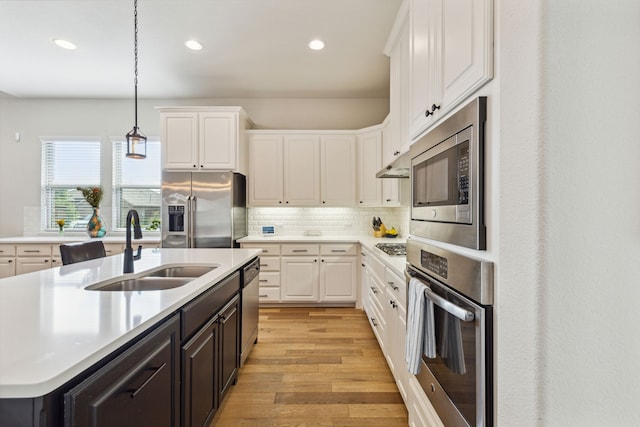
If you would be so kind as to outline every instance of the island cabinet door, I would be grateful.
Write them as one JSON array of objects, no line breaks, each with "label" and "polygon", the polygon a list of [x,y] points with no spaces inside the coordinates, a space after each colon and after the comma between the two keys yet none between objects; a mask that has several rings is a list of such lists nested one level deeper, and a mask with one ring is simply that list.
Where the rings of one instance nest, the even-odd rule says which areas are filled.
[{"label": "island cabinet door", "polygon": [[221,312],[219,320],[221,340],[220,353],[220,368],[221,376],[219,397],[221,401],[231,385],[236,383],[237,377],[237,371],[239,366],[240,346],[240,339],[239,296],[237,296],[229,302]]},{"label": "island cabinet door", "polygon": [[182,348],[183,379],[182,386],[183,427],[199,427],[208,425],[218,407],[217,388],[218,375],[215,362],[219,346],[219,338],[218,317],[216,316],[204,325]]},{"label": "island cabinet door", "polygon": [[179,378],[179,371],[177,362],[179,355],[179,316],[175,316],[71,390],[64,397],[66,427],[105,427],[109,426],[128,427],[150,426],[159,427],[179,427],[179,407],[177,403]]}]

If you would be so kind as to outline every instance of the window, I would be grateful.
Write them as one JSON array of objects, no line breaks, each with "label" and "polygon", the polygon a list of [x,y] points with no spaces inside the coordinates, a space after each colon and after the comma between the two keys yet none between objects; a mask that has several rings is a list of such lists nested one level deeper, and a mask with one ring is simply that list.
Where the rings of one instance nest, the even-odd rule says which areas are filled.
[{"label": "window", "polygon": [[139,213],[142,229],[157,229],[160,220],[161,200],[161,154],[160,141],[149,138],[147,142],[147,158],[142,160],[125,158],[126,140],[115,140],[113,146],[113,228],[123,230],[126,226],[126,217],[129,210],[134,209]]},{"label": "window", "polygon": [[66,230],[84,230],[92,213],[92,208],[84,199],[81,192],[75,189],[79,186],[91,186],[100,184],[100,138],[67,138],[63,139],[42,139],[41,204],[42,208],[41,219],[41,228],[46,231],[58,230],[56,220],[64,218]]}]

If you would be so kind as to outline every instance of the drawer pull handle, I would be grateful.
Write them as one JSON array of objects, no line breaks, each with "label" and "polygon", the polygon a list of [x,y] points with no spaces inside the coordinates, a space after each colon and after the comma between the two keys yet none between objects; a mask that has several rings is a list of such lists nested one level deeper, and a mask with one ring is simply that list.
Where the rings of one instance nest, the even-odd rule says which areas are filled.
[{"label": "drawer pull handle", "polygon": [[268,264],[264,263],[266,264],[260,264],[261,267],[267,267],[270,265]]},{"label": "drawer pull handle", "polygon": [[40,250],[31,249],[31,250],[28,249],[23,251],[26,253],[40,253]]},{"label": "drawer pull handle", "polygon": [[342,250],[332,249],[331,252],[334,253],[342,253],[346,252],[346,250]]},{"label": "drawer pull handle", "polygon": [[143,388],[147,386],[160,371],[166,366],[166,362],[160,366],[156,368],[149,368],[149,370],[153,370],[154,372],[136,389],[129,389],[126,391],[131,392],[130,396],[131,398],[135,398],[137,394],[141,392]]},{"label": "drawer pull handle", "polygon": [[293,252],[296,253],[305,253],[309,251],[306,249],[294,249]]},{"label": "drawer pull handle", "polygon": [[270,280],[266,279],[259,279],[259,282],[267,282]]},{"label": "drawer pull handle", "polygon": [[262,294],[258,296],[261,298],[268,298],[268,295],[266,294]]},{"label": "drawer pull handle", "polygon": [[378,325],[375,318],[371,317],[370,319],[374,327],[377,327]]},{"label": "drawer pull handle", "polygon": [[375,294],[379,293],[378,292],[378,291],[375,287],[371,287],[372,292]]}]

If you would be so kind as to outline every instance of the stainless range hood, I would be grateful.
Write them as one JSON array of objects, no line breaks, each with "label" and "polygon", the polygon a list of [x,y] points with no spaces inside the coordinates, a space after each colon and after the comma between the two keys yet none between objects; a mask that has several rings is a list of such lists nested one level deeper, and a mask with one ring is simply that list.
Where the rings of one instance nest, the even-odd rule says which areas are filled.
[{"label": "stainless range hood", "polygon": [[405,152],[388,165],[378,172],[376,175],[377,178],[409,178],[410,174],[410,156],[409,152]]}]

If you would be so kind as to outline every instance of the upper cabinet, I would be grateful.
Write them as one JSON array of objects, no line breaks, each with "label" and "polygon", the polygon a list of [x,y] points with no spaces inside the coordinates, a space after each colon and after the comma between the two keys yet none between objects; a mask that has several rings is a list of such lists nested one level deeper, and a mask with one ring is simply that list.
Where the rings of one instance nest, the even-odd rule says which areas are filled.
[{"label": "upper cabinet", "polygon": [[410,119],[409,105],[410,93],[410,44],[409,21],[409,8],[406,0],[399,11],[392,31],[389,37],[384,51],[390,58],[390,112],[385,124],[382,152],[382,165],[388,165],[400,155],[408,151],[412,140],[409,135]]},{"label": "upper cabinet", "polygon": [[164,170],[196,171],[201,170],[231,170],[243,173],[247,172],[247,157],[245,129],[250,128],[250,121],[241,107],[158,107],[161,117],[162,163]]},{"label": "upper cabinet", "polygon": [[382,179],[376,178],[376,174],[382,167],[381,157],[382,135],[382,131],[375,128],[359,135],[357,139],[357,146],[358,160],[357,164],[358,174],[358,206],[380,206],[382,194]]},{"label": "upper cabinet", "polygon": [[353,135],[323,135],[320,142],[321,146],[321,206],[355,206],[356,192],[356,137]]},{"label": "upper cabinet", "polygon": [[410,137],[415,138],[468,97],[493,77],[493,0],[410,0]]},{"label": "upper cabinet", "polygon": [[316,135],[308,135],[288,135],[284,136],[284,194],[285,196],[284,205],[295,206],[318,206],[320,197],[320,156],[319,137]]}]

